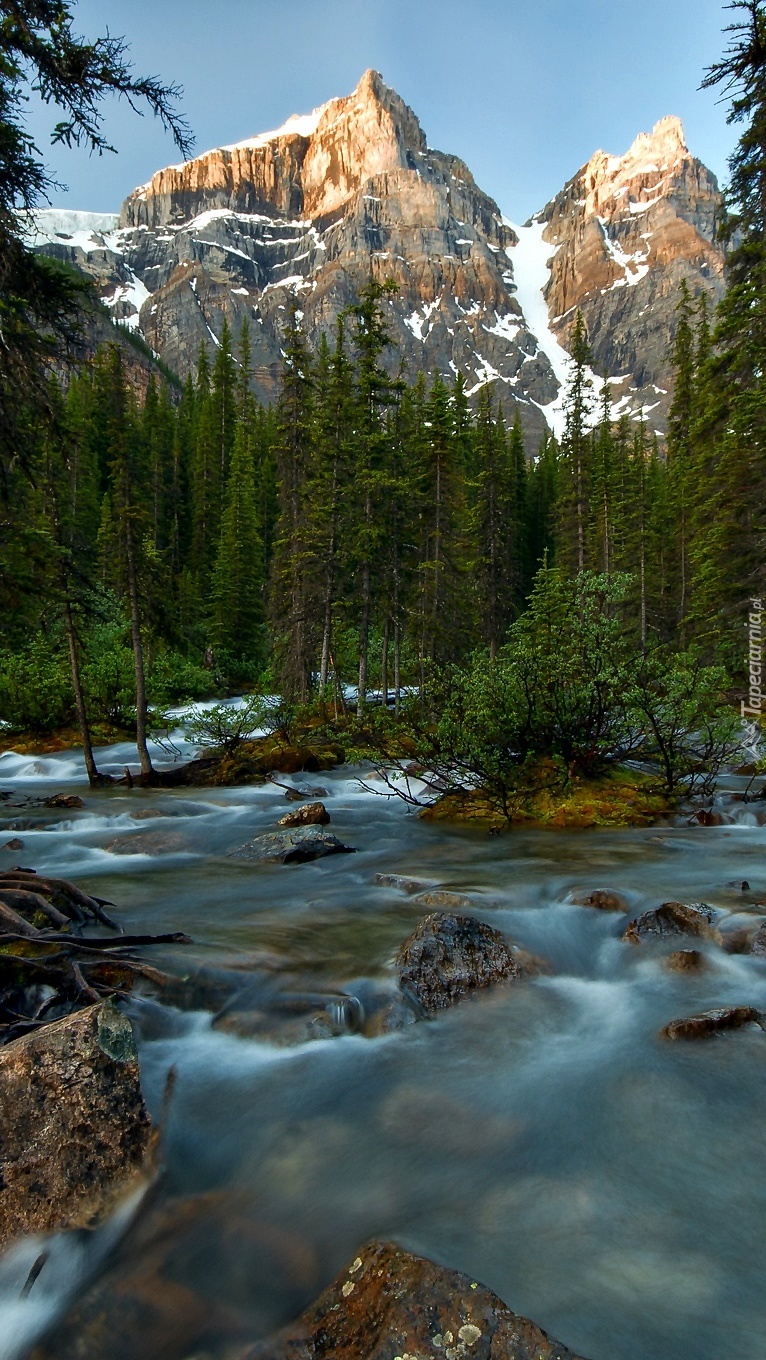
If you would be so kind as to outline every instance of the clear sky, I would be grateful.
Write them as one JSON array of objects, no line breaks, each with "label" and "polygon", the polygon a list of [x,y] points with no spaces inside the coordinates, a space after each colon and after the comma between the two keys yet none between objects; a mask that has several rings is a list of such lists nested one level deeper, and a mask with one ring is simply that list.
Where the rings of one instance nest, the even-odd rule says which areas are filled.
[{"label": "clear sky", "polygon": [[[735,136],[714,93],[698,91],[705,67],[720,56],[728,16],[721,0],[410,0],[81,0],[74,5],[79,30],[90,37],[106,29],[129,40],[136,69],[185,86],[183,106],[201,151],[277,127],[293,112],[303,113],[334,96],[350,93],[365,68],[374,66],[417,112],[431,146],[460,155],[507,215],[522,221],[545,203],[597,148],[622,154],[636,135],[670,112],[683,118],[690,148],[723,179]],[[54,205],[114,212],[129,191],[163,165],[179,160],[171,140],[152,118],[138,119],[125,108],[109,102],[106,128],[119,154],[93,158],[82,152],[50,151],[48,164],[69,189],[54,193]],[[30,128],[47,153],[51,112],[30,106]]]}]

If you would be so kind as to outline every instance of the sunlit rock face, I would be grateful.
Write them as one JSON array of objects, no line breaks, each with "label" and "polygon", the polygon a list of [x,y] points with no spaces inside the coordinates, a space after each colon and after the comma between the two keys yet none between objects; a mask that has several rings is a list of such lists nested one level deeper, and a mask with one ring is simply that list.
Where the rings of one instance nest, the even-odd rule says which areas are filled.
[{"label": "sunlit rock face", "polygon": [[136,330],[182,378],[194,369],[201,343],[214,353],[225,321],[236,335],[246,319],[250,326],[254,387],[260,399],[272,402],[278,389],[285,323],[294,300],[310,346],[329,333],[370,277],[395,281],[398,290],[384,301],[393,345],[387,358],[392,371],[438,373],[451,382],[460,371],[472,398],[490,382],[510,419],[518,410],[532,450],[548,427],[562,429],[561,393],[567,374],[567,345],[576,308],[581,306],[588,325],[597,373],[612,376],[618,410],[650,413],[650,424],[660,426],[667,410],[668,356],[680,280],[716,299],[722,291],[723,255],[713,239],[720,201],[715,179],[686,149],[680,122],[667,118],[620,159],[598,152],[527,229],[515,229],[458,158],[429,148],[416,116],[375,71],[367,71],[354,92],[272,131],[161,170],[127,197],[119,217],[51,212],[37,216],[36,244],[92,274],[115,320]]},{"label": "sunlit rock face", "polygon": [[551,244],[551,273],[546,292],[551,328],[566,348],[578,307],[585,319],[596,372],[623,380],[613,383],[614,401],[633,411],[643,409],[650,426],[665,427],[671,381],[669,353],[674,335],[680,285],[685,279],[693,296],[705,295],[713,308],[724,292],[724,254],[716,236],[723,203],[715,176],[688,151],[681,120],[669,116],[658,123],[651,134],[640,134],[625,156],[615,158],[599,150],[538,216],[545,224],[544,239]]}]

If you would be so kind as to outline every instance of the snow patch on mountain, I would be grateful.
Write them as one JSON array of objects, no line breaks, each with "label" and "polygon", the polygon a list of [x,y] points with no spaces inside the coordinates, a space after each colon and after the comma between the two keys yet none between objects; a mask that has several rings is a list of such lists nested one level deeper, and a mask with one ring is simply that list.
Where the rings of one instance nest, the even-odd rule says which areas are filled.
[{"label": "snow patch on mountain", "polygon": [[536,218],[526,225],[518,225],[504,217],[503,222],[514,231],[518,238],[518,245],[506,247],[506,253],[512,264],[517,297],[529,330],[536,340],[539,348],[546,356],[560,385],[560,392],[553,402],[540,408],[558,440],[563,436],[566,420],[564,408],[564,398],[572,366],[572,360],[551,329],[545,292],[550,276],[549,262],[558,249],[544,240],[545,222]]},{"label": "snow patch on mountain", "polygon": [[103,247],[102,235],[116,231],[118,216],[112,213],[98,213],[66,209],[52,208],[36,210],[28,215],[25,233],[25,241],[32,248],[53,244],[82,249],[85,253]]}]

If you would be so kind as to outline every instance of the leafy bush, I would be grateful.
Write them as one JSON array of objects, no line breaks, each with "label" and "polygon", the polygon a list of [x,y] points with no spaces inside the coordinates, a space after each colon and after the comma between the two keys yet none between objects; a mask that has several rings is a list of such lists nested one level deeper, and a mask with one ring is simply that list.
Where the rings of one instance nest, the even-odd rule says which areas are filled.
[{"label": "leafy bush", "polygon": [[12,730],[45,734],[71,722],[74,717],[74,705],[68,660],[63,650],[42,637],[38,637],[22,651],[0,655],[0,719],[9,724]]},{"label": "leafy bush", "polygon": [[147,697],[151,703],[162,708],[174,704],[209,698],[220,693],[220,687],[214,674],[209,670],[189,660],[176,651],[163,649],[154,656],[147,667]]},{"label": "leafy bush", "polygon": [[245,704],[238,708],[223,703],[204,710],[194,709],[184,723],[185,732],[189,740],[195,744],[232,755],[242,744],[251,739],[263,726],[268,710],[263,697],[254,695],[249,698]]},{"label": "leafy bush", "polygon": [[710,790],[724,762],[737,752],[741,723],[724,701],[725,674],[718,668],[704,666],[696,653],[674,655],[660,648],[646,655],[623,626],[621,606],[629,579],[582,573],[572,580],[547,569],[538,575],[527,612],[511,629],[509,640],[493,662],[485,653],[476,654],[467,668],[449,668],[429,685],[428,700],[435,719],[430,730],[421,722],[421,759],[437,772],[444,787],[479,788],[507,817],[509,803],[531,777],[539,778],[539,761],[546,761],[550,777],[563,783],[575,775],[596,776],[615,763],[637,754],[657,769],[659,785],[669,795]]}]

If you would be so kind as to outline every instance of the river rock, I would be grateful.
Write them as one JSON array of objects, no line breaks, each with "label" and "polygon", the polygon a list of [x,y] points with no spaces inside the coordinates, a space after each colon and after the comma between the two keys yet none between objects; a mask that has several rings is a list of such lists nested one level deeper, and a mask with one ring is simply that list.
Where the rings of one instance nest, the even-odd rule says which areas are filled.
[{"label": "river rock", "polygon": [[24,842],[21,838],[15,837],[5,843],[2,847],[3,850],[11,852],[20,850],[24,848]]},{"label": "river rock", "polygon": [[572,1352],[552,1340],[533,1323],[512,1313],[494,1293],[470,1278],[389,1243],[373,1243],[366,1246],[302,1315],[276,1336],[254,1346],[242,1360],[420,1360],[522,1360],[576,1360]]},{"label": "river rock", "polygon": [[423,881],[395,874],[380,874],[375,875],[375,882],[377,886],[394,889],[408,895],[412,895],[425,891],[429,885]]},{"label": "river rock", "polygon": [[455,893],[447,890],[437,888],[427,890],[418,894],[415,900],[418,906],[434,911],[442,910],[450,912],[470,910],[475,904],[470,897],[464,894]]},{"label": "river rock", "polygon": [[703,970],[705,965],[704,956],[700,951],[687,949],[678,951],[668,955],[664,962],[667,969],[674,972],[698,972]]},{"label": "river rock", "polygon": [[43,805],[47,808],[53,808],[76,809],[85,807],[84,800],[77,795],[73,794],[58,793],[43,800]]},{"label": "river rock", "polygon": [[625,899],[617,892],[607,889],[596,889],[589,891],[578,890],[570,893],[568,899],[572,904],[594,908],[601,911],[627,913],[629,908]]},{"label": "river rock", "polygon": [[324,805],[320,800],[302,806],[286,814],[279,819],[279,826],[294,827],[317,825],[328,825],[331,819]]},{"label": "river rock", "polygon": [[14,1041],[0,1051],[0,1246],[21,1234],[86,1225],[109,1210],[117,1197],[138,1174],[148,1151],[151,1127],[141,1092],[138,1064],[131,1023],[108,1002],[87,1008]]},{"label": "river rock", "polygon": [[105,843],[103,848],[110,853],[117,855],[126,855],[143,854],[153,856],[180,853],[190,848],[182,832],[172,830],[148,831],[131,832],[118,836]]},{"label": "river rock", "polygon": [[524,975],[507,942],[497,930],[471,917],[436,912],[425,918],[400,949],[396,962],[400,988],[429,1018],[458,1003],[473,993],[503,981],[515,980]]},{"label": "river rock", "polygon": [[321,787],[314,787],[312,788],[297,788],[287,789],[284,796],[289,801],[305,801],[311,799],[321,799],[328,796],[328,790]]},{"label": "river rock", "polygon": [[353,848],[345,845],[335,835],[315,826],[306,826],[284,831],[267,833],[254,838],[230,854],[232,858],[258,863],[279,863],[286,864],[307,862],[325,856],[341,853],[354,853]]},{"label": "river rock", "polygon": [[715,911],[704,903],[686,904],[671,901],[634,919],[627,927],[622,938],[633,943],[641,943],[648,940],[665,939],[686,935],[691,935],[721,945],[721,934],[711,925],[715,918]]},{"label": "river rock", "polygon": [[715,1009],[696,1015],[673,1021],[660,1031],[660,1036],[672,1040],[696,1040],[709,1038],[726,1031],[738,1029],[754,1024],[764,1028],[763,1018],[756,1008],[749,1006],[736,1006]]},{"label": "river rock", "polygon": [[750,948],[750,952],[757,957],[766,957],[766,921],[759,928]]}]

